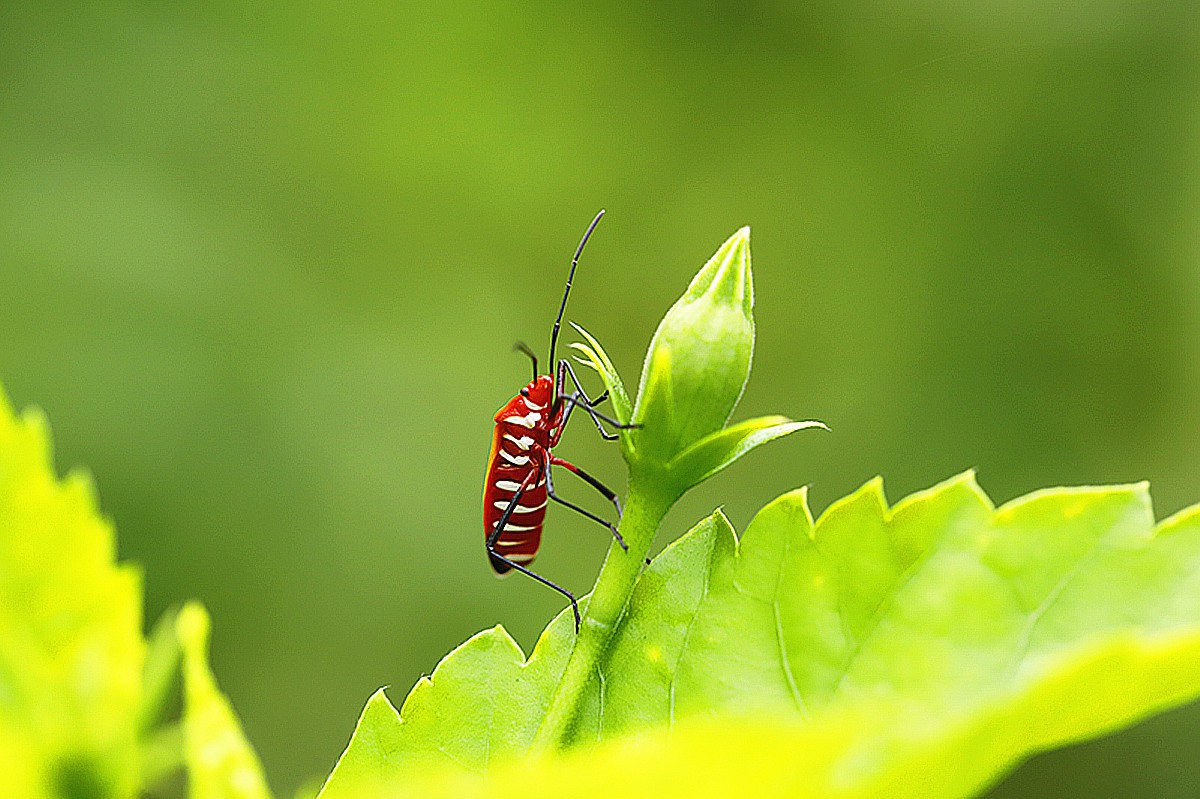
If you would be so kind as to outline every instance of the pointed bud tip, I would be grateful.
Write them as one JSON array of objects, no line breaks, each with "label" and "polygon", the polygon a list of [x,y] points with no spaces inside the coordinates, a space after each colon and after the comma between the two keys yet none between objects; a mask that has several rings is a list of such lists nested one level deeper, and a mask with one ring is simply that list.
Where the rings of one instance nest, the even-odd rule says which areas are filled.
[{"label": "pointed bud tip", "polygon": [[748,253],[750,242],[750,226],[743,226],[730,236],[722,248],[731,255],[735,254],[742,255]]}]

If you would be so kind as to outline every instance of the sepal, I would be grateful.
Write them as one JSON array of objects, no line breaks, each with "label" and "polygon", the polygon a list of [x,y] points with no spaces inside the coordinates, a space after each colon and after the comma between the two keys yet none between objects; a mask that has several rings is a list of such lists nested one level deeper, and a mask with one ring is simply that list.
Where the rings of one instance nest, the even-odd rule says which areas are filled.
[{"label": "sepal", "polygon": [[794,421],[783,416],[773,415],[746,420],[711,434],[694,443],[667,464],[665,471],[681,492],[701,483],[724,469],[753,449],[765,443],[804,429],[829,429],[824,423],[817,421]]}]

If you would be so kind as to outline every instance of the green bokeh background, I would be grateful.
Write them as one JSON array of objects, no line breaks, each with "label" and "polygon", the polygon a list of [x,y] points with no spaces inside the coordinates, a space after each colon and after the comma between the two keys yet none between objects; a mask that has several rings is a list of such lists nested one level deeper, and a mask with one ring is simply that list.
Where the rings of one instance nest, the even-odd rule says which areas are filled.
[{"label": "green bokeh background", "polygon": [[[1045,485],[1151,480],[1160,517],[1200,499],[1200,13],[1193,2],[836,3],[472,4],[207,3],[23,4],[0,4],[0,378],[18,406],[38,403],[51,415],[61,467],[87,465],[119,530],[121,555],[145,564],[149,618],[180,598],[200,597],[214,612],[214,664],[281,794],[329,771],[369,693],[387,683],[396,700],[454,644],[499,621],[528,648],[560,600],[531,581],[493,579],[482,555],[479,498],[492,414],[527,377],[528,363],[509,349],[518,337],[544,349],[571,249],[597,207],[610,210],[586,255],[568,315],[597,334],[630,383],[656,323],[706,257],[738,226],[752,224],[759,337],[754,371],[739,416],[776,412],[827,421],[834,434],[806,433],[764,449],[687,497],[668,518],[664,541],[721,503],[738,526],[777,493],[807,483],[818,508],[881,473],[893,499],[972,466],[998,502]],[[996,790],[996,796],[1196,796],[1196,706],[1109,740],[1035,759]],[[576,590],[590,585],[608,541],[583,519],[552,510],[540,570]],[[561,451],[619,485],[619,456],[580,424]]]}]

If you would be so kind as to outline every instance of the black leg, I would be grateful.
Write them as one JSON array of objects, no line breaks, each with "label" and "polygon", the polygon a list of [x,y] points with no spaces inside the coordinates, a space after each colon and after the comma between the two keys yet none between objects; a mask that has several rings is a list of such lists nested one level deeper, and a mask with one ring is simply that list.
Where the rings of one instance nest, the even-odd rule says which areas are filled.
[{"label": "black leg", "polygon": [[579,391],[558,398],[563,403],[569,405],[567,413],[569,414],[572,407],[579,406],[591,416],[603,436],[610,441],[617,438],[616,434],[608,433],[600,426],[600,422],[604,422],[619,430],[634,429],[642,428],[642,424],[622,424],[617,420],[597,411],[588,404],[587,397]]},{"label": "black leg", "polygon": [[[555,403],[568,403],[560,430],[564,429],[576,405],[583,404],[588,410],[592,410],[594,405],[598,404],[599,400],[591,401],[584,392],[568,360],[564,359],[559,362],[556,379]],[[605,430],[598,419],[592,414],[592,419],[600,435],[606,440],[614,440],[620,437]],[[575,391],[570,395],[565,394],[565,384],[568,371],[575,386]],[[582,397],[582,403],[578,400]]]},{"label": "black leg", "polygon": [[[628,547],[616,526],[609,522],[585,509],[557,496],[553,484],[551,470],[548,463],[546,469],[546,483],[548,496],[553,500],[608,528],[619,545],[627,551]],[[553,459],[564,464],[560,459]]]},{"label": "black leg", "polygon": [[489,548],[489,552],[492,557],[504,563],[514,569],[534,579],[565,596],[569,600],[573,612],[575,631],[579,633],[581,620],[576,598],[572,593],[536,573]]},{"label": "black leg", "polygon": [[[580,615],[576,598],[571,592],[532,571],[524,566],[497,552],[495,546],[515,509],[518,505],[526,489],[526,484],[530,481],[528,476],[525,481],[520,485],[499,519],[494,530],[490,533],[485,546],[490,557],[536,580],[566,597],[570,603],[573,612],[575,628],[577,635],[580,628]],[[547,469],[547,485],[549,488],[549,470]],[[530,477],[535,477],[537,472],[530,472]]]},{"label": "black leg", "polygon": [[[619,436],[604,429],[601,422],[607,423],[618,429],[635,429],[642,425],[626,425],[595,410],[594,406],[607,397],[607,390],[595,399],[589,398],[580,383],[569,361],[565,359],[559,361],[556,383],[556,403],[565,403],[567,407],[562,426],[564,429],[575,406],[579,405],[589,414],[602,437],[607,440],[616,440]],[[576,389],[569,394],[565,394],[565,381],[568,374]]]},{"label": "black leg", "polygon": [[530,476],[535,476],[538,472],[532,472],[518,487],[512,498],[499,519],[494,530],[490,533],[486,543],[489,552],[492,552],[496,542],[499,538],[523,495],[526,490]]},{"label": "black leg", "polygon": [[607,398],[609,390],[605,389],[596,399],[589,399],[569,361],[563,359],[560,363],[559,388],[557,393],[562,394],[565,388],[565,377],[563,370],[570,377],[575,387],[573,394],[577,399],[573,400],[577,403],[581,397],[586,405],[585,409],[592,417],[594,421],[602,420],[612,425],[618,429],[632,429],[641,427],[641,425],[625,425],[594,410],[594,407]]},{"label": "black leg", "polygon": [[551,464],[562,466],[574,473],[594,488],[606,498],[614,504],[619,518],[623,515],[622,507],[619,499],[615,492],[606,486],[602,482],[579,467],[556,456],[551,456]]}]

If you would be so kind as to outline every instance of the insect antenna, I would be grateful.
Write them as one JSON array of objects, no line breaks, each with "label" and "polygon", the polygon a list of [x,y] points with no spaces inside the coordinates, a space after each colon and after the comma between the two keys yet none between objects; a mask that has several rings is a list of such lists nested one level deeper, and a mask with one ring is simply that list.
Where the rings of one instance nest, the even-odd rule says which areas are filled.
[{"label": "insect antenna", "polygon": [[572,261],[561,306],[558,315],[554,324],[550,341],[550,355],[549,359],[550,367],[553,368],[555,361],[555,351],[556,343],[571,288],[572,282],[581,253],[591,234],[606,211],[602,208],[590,224],[582,238]]},{"label": "insect antenna", "polygon": [[516,341],[513,346],[513,350],[517,352],[521,352],[527,355],[531,359],[533,367],[533,376],[535,380],[538,376],[538,361],[537,357],[529,346],[524,341]]}]

